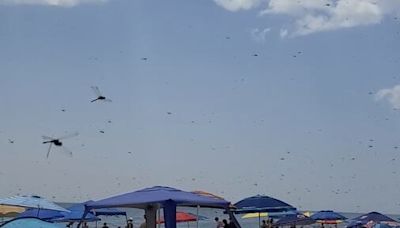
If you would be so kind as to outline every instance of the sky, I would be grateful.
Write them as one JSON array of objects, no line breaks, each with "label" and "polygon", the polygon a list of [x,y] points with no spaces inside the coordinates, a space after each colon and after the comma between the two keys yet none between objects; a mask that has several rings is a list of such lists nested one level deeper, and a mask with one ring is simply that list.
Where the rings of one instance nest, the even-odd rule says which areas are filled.
[{"label": "sky", "polygon": [[[0,0],[0,156],[0,196],[5,197],[17,194],[37,194],[56,201],[73,202],[102,198],[151,186],[164,185],[189,190],[204,190],[220,195],[233,202],[257,194],[265,194],[285,201],[303,210],[331,209],[349,212],[367,212],[375,210],[387,213],[399,213],[400,165],[400,43],[400,2],[396,0],[182,0],[159,1],[153,0]],[[53,147],[47,159],[48,144],[43,144],[42,136],[59,137],[79,131],[78,135],[61,141],[74,154],[70,158],[62,148]],[[96,97],[90,86],[98,86],[104,96],[113,102],[89,102]]]}]

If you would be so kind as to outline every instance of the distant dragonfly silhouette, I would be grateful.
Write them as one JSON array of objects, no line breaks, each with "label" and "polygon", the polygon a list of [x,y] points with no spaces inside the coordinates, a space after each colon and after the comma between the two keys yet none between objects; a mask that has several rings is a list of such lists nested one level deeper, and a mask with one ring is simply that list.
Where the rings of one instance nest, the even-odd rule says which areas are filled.
[{"label": "distant dragonfly silhouette", "polygon": [[63,136],[64,137],[55,138],[46,136],[42,136],[43,140],[46,140],[42,143],[45,144],[50,144],[48,150],[46,157],[47,158],[48,158],[52,147],[52,145],[59,147],[62,147],[63,151],[69,155],[70,156],[72,156],[72,152],[64,146],[62,141],[60,140],[66,139],[77,136],[80,133],[76,132],[71,134]]},{"label": "distant dragonfly silhouette", "polygon": [[93,91],[97,97],[97,98],[91,101],[92,102],[98,101],[99,100],[107,102],[111,102],[111,100],[102,95],[102,94],[97,86],[93,86],[91,87]]}]

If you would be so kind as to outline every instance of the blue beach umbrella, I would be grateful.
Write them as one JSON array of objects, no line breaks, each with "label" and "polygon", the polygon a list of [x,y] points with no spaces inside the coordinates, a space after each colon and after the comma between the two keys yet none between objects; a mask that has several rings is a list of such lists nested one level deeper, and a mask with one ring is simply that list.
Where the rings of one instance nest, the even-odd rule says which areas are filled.
[{"label": "blue beach umbrella", "polygon": [[311,217],[313,219],[318,221],[316,222],[327,224],[336,224],[342,222],[342,221],[348,219],[342,215],[331,210],[323,210],[313,214]]},{"label": "blue beach umbrella", "polygon": [[43,209],[42,210],[34,209],[30,208],[32,209],[28,209],[24,212],[20,213],[17,217],[17,218],[34,217],[38,218],[42,220],[49,221],[53,219],[60,218],[64,216],[58,211]]},{"label": "blue beach umbrella", "polygon": [[250,213],[259,213],[258,219],[259,221],[259,225],[261,225],[261,221],[260,214],[261,212],[276,213],[285,213],[296,212],[296,208],[282,201],[268,196],[261,195],[257,195],[255,196],[249,197],[242,200],[234,204],[235,209],[233,210],[235,214]]},{"label": "blue beach umbrella", "polygon": [[24,218],[17,218],[9,221],[2,225],[0,225],[1,228],[59,228],[59,226],[55,225],[55,224],[44,221],[37,218],[31,218],[33,217],[28,218],[26,217]]},{"label": "blue beach umbrella", "polygon": [[352,227],[357,226],[360,224],[362,224],[364,226],[369,225],[371,226],[378,223],[383,224],[385,224],[393,227],[398,226],[400,226],[400,223],[393,219],[380,213],[376,212],[371,212],[357,217],[350,220],[350,223],[345,227]]},{"label": "blue beach umbrella", "polygon": [[280,200],[267,196],[260,195],[256,195],[256,196],[249,197],[242,200],[234,204],[235,208],[235,213],[243,213],[264,212],[277,212],[296,211],[296,208]]},{"label": "blue beach umbrella", "polygon": [[317,222],[313,219],[302,214],[297,213],[297,214],[292,215],[288,215],[279,219],[275,224],[274,222],[274,226],[294,226],[299,225],[303,226],[306,225],[310,225],[315,223]]}]

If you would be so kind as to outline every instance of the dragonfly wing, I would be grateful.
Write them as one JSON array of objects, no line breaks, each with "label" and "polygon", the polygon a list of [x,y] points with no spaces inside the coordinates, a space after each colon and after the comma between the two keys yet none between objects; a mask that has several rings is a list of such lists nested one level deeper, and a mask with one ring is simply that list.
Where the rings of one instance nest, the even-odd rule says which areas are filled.
[{"label": "dragonfly wing", "polygon": [[112,100],[107,98],[102,101],[106,102],[112,102]]},{"label": "dragonfly wing", "polygon": [[62,151],[63,149],[64,154],[69,155],[67,156],[72,157],[73,153],[72,155],[72,151],[67,148],[68,147],[62,146]]},{"label": "dragonfly wing", "polygon": [[74,133],[69,134],[62,137],[59,137],[58,140],[66,139],[77,136],[78,135],[80,134],[78,132],[74,132]]},{"label": "dragonfly wing", "polygon": [[93,91],[96,95],[98,97],[102,96],[102,95],[98,87],[96,86],[91,86],[91,87]]},{"label": "dragonfly wing", "polygon": [[42,136],[42,139],[45,140],[51,140],[49,141],[54,140],[56,140],[54,138],[46,136]]},{"label": "dragonfly wing", "polygon": [[50,143],[46,157],[47,158],[48,158],[50,153],[51,149],[53,143]]}]

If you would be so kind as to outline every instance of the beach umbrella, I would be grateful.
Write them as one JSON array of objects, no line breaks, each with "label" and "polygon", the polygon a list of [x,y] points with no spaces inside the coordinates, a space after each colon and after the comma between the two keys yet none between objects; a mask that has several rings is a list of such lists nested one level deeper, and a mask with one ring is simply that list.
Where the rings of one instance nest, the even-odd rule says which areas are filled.
[{"label": "beach umbrella", "polygon": [[[176,212],[176,222],[188,222],[197,221],[197,215],[191,213],[183,212]],[[204,220],[208,218],[204,216],[199,216],[199,220]],[[165,222],[163,218],[161,218],[161,219],[156,222],[158,223],[163,223]]]},{"label": "beach umbrella", "polygon": [[24,217],[26,218],[16,218],[5,223],[6,224],[1,225],[1,228],[59,228],[59,226],[55,225],[55,224],[44,221],[37,218],[28,217],[30,218]]},{"label": "beach umbrella", "polygon": [[377,223],[384,224],[394,227],[396,226],[400,226],[400,223],[393,219],[380,213],[376,212],[371,212],[357,217],[350,220],[350,223],[345,227],[356,227],[360,225],[360,224],[364,226],[370,226],[370,227]]},{"label": "beach umbrella", "polygon": [[26,208],[36,208],[40,210],[45,209],[57,211],[62,211],[67,212],[69,211],[61,207],[50,201],[46,200],[46,199],[39,196],[15,196],[11,197],[0,199],[0,205],[16,206]]},{"label": "beach umbrella", "polygon": [[296,212],[294,211],[290,211],[286,212],[269,212],[271,213],[265,212],[258,212],[248,213],[244,214],[241,218],[246,219],[256,218],[263,217],[276,218],[280,218],[287,215],[292,214],[296,214]]},{"label": "beach umbrella", "polygon": [[241,213],[262,212],[277,212],[296,211],[296,208],[280,200],[267,196],[260,195],[256,195],[256,196],[249,197],[242,200],[234,204],[236,208],[234,213]]},{"label": "beach umbrella", "polygon": [[285,216],[280,219],[275,223],[274,222],[274,226],[292,226],[301,225],[299,226],[310,225],[315,223],[317,222],[313,219],[302,214],[296,213],[298,214],[289,215]]},{"label": "beach umbrella", "polygon": [[16,217],[20,218],[29,217],[34,217],[38,218],[42,220],[48,221],[54,219],[63,217],[63,216],[60,211],[57,211],[45,209],[40,209],[42,210],[30,208],[25,211],[21,213]]},{"label": "beach umbrella", "polygon": [[[233,211],[238,214],[247,213],[257,213],[266,212],[271,213],[294,212],[296,211],[296,208],[282,201],[268,196],[261,195],[257,195],[255,196],[249,197],[242,200],[234,204],[235,209]],[[259,225],[261,225],[261,213],[260,216],[258,216],[259,220]]]},{"label": "beach umbrella", "polygon": [[311,218],[315,220],[319,223],[326,224],[337,224],[343,222],[343,220],[344,220],[348,219],[342,215],[331,210],[322,210],[312,215]]}]

